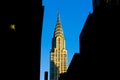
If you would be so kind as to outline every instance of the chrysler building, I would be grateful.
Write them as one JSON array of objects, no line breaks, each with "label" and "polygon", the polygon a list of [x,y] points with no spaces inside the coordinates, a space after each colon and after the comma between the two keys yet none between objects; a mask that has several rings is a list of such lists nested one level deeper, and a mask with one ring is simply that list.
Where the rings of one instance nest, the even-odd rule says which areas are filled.
[{"label": "chrysler building", "polygon": [[52,48],[50,52],[50,80],[58,80],[59,77],[61,73],[65,73],[67,70],[67,53],[65,40],[63,31],[62,26],[60,20],[60,14],[58,14],[58,16],[56,26],[54,32],[54,34],[52,40]]}]

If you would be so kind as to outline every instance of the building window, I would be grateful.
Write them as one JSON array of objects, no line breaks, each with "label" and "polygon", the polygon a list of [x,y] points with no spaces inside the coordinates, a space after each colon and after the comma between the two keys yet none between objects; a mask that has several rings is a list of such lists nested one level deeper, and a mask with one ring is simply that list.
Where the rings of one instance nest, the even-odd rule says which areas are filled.
[{"label": "building window", "polygon": [[15,24],[11,24],[10,26],[10,30],[11,29],[15,31]]},{"label": "building window", "polygon": [[106,3],[110,3],[112,1],[110,0],[106,0]]},{"label": "building window", "polygon": [[58,38],[58,39],[59,49],[60,47],[60,38]]}]

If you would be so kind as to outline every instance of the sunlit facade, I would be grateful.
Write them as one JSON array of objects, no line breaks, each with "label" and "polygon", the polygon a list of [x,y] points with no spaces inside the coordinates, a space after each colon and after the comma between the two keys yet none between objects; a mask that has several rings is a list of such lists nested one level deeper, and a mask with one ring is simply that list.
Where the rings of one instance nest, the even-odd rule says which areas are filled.
[{"label": "sunlit facade", "polygon": [[58,80],[60,74],[66,72],[67,70],[67,53],[65,40],[64,35],[61,24],[60,19],[60,15],[59,13],[56,26],[52,40],[52,48],[50,52],[50,80]]}]

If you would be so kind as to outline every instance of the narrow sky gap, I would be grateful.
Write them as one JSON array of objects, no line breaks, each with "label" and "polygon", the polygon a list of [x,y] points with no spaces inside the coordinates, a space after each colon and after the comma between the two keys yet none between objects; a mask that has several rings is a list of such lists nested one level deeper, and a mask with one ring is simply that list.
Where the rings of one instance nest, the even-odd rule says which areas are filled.
[{"label": "narrow sky gap", "polygon": [[47,71],[48,71],[48,77],[49,75],[50,59],[50,51],[52,44],[52,39],[54,32],[55,27],[56,25],[58,13],[59,10],[60,14],[60,18],[62,26],[63,29],[66,42],[66,46],[68,53],[68,67],[69,65],[71,60],[74,54],[74,53],[79,52],[79,36],[85,22],[88,15],[88,14],[92,12],[92,0],[43,0],[43,5],[45,9],[44,8],[43,25],[42,33],[41,56],[41,73],[40,77],[41,79],[39,80],[44,80],[44,72]]}]

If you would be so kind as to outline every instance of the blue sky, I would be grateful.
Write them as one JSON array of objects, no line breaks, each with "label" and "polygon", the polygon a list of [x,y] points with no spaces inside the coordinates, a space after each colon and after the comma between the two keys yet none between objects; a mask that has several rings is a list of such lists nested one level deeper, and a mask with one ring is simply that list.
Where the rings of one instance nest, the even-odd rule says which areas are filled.
[{"label": "blue sky", "polygon": [[[50,60],[50,51],[52,44],[52,39],[56,23],[58,14],[58,11],[60,11],[60,18],[62,26],[63,29],[66,42],[66,46],[68,53],[68,67],[70,63],[70,61],[71,61],[74,54],[74,53],[79,52],[79,36],[83,27],[85,22],[88,15],[88,14],[92,13],[92,0],[43,0],[44,11],[43,24],[42,33],[41,56],[41,76],[40,74],[41,79],[39,80],[44,80],[44,72],[47,71],[49,72],[50,62],[49,64]],[[48,75],[49,77],[49,74]]]}]

